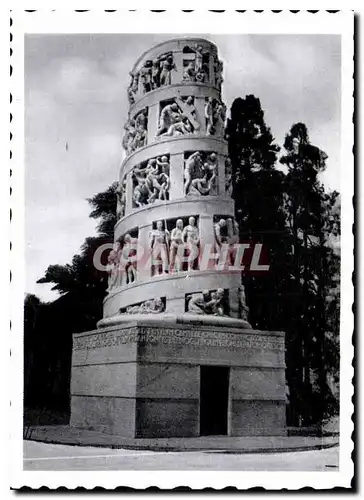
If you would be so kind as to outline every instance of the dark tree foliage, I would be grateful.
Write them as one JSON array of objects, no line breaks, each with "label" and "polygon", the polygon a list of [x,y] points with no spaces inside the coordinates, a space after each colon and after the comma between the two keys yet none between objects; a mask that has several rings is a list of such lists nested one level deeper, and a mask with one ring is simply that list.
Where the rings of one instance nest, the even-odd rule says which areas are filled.
[{"label": "dark tree foliage", "polygon": [[320,420],[329,412],[336,410],[333,396],[327,382],[327,375],[338,367],[332,355],[333,342],[328,341],[327,330],[329,322],[327,299],[334,277],[330,264],[335,260],[333,250],[328,243],[327,236],[335,233],[334,221],[330,224],[330,215],[337,198],[337,193],[327,194],[317,175],[325,169],[327,156],[324,152],[310,143],[307,128],[304,124],[298,123],[293,125],[284,142],[285,153],[279,161],[289,169],[285,178],[285,206],[286,216],[292,239],[292,254],[290,270],[290,276],[293,304],[286,311],[286,319],[284,327],[286,332],[287,352],[286,360],[287,368],[287,379],[290,389],[290,399],[293,420],[308,425]]},{"label": "dark tree foliage", "polygon": [[99,224],[97,225],[97,229],[100,235],[107,237],[112,240],[113,236],[114,227],[117,221],[116,218],[116,195],[115,195],[118,184],[116,181],[105,191],[97,194],[87,200],[89,202],[93,209],[90,214],[90,218],[99,219]]},{"label": "dark tree foliage", "polygon": [[[86,238],[79,254],[75,255],[70,263],[65,265],[50,265],[38,283],[53,283],[52,289],[57,291],[62,295],[53,302],[43,303],[34,295],[27,295],[24,303],[25,322],[24,329],[25,395],[26,421],[45,423],[50,421],[49,410],[53,411],[51,421],[63,422],[54,416],[54,412],[67,413],[69,404],[69,392],[72,346],[72,333],[93,330],[102,316],[102,304],[107,285],[107,274],[95,268],[93,261],[96,250],[102,245],[113,241],[113,231],[116,220],[116,182],[105,191],[96,195],[88,200],[92,208],[90,216],[99,220],[97,228],[99,236]],[[106,264],[108,251],[102,253],[101,263]],[[42,409],[48,408],[47,413]]]},{"label": "dark tree foliage", "polygon": [[264,113],[261,107],[260,100],[252,95],[248,95],[245,99],[239,98],[234,101],[231,110],[231,117],[228,121],[226,134],[233,171],[233,195],[235,203],[236,218],[239,224],[241,242],[262,243],[269,256],[270,272],[257,275],[248,272],[243,278],[250,312],[250,320],[254,327],[262,329],[278,329],[281,325],[283,280],[285,279],[287,262],[286,248],[288,244],[284,210],[283,196],[284,174],[275,168],[279,148],[275,143],[272,135],[264,120]]},{"label": "dark tree foliage", "polygon": [[[286,350],[287,378],[289,394],[288,423],[292,425],[308,425],[321,419],[325,413],[335,411],[335,404],[327,385],[327,373],[334,375],[338,369],[338,321],[333,323],[329,310],[338,310],[337,285],[333,276],[337,278],[339,258],[328,243],[328,235],[339,232],[338,224],[339,214],[333,215],[333,209],[337,200],[337,193],[327,194],[318,180],[318,174],[325,169],[326,154],[310,142],[306,126],[301,123],[294,124],[284,140],[285,153],[279,160],[287,168],[285,173],[277,169],[277,154],[279,150],[269,129],[265,124],[263,111],[259,99],[250,95],[244,99],[239,98],[234,101],[226,132],[233,169],[233,194],[240,231],[240,242],[261,242],[269,253],[270,272],[259,275],[245,274],[243,278],[250,312],[250,320],[254,327],[262,329],[280,329],[286,332]],[[333,291],[331,301],[327,301],[329,290]]]}]

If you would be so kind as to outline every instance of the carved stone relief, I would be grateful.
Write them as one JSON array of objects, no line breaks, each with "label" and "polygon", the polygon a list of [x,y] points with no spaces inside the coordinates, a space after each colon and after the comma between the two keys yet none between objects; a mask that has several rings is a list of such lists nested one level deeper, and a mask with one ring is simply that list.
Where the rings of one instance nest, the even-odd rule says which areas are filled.
[{"label": "carved stone relief", "polygon": [[156,57],[154,60],[147,60],[144,64],[140,71],[140,79],[142,86],[142,90],[144,94],[163,86],[170,85],[172,82],[172,72],[177,70],[174,60],[173,52],[169,52]]},{"label": "carved stone relief", "polygon": [[225,132],[226,110],[226,105],[221,101],[215,99],[211,97],[206,99],[205,108],[206,134],[212,136],[223,137]]},{"label": "carved stone relief", "polygon": [[120,313],[133,314],[157,314],[165,311],[165,299],[159,298],[152,299],[146,300],[140,303],[135,305],[131,305],[120,311]]},{"label": "carved stone relief", "polygon": [[216,181],[218,172],[218,158],[216,152],[209,153],[197,151],[193,153],[188,153],[185,159],[184,174],[184,191],[185,195],[207,195],[216,194],[217,188],[216,189],[217,183]]},{"label": "carved stone relief", "polygon": [[152,158],[140,165],[135,167],[132,172],[133,186],[133,207],[141,207],[158,201],[164,201],[169,199],[170,178],[170,172],[169,155],[164,155],[160,157]]},{"label": "carved stone relief", "polygon": [[138,242],[137,231],[133,231],[130,233],[125,234],[121,240],[114,243],[113,250],[110,251],[108,258],[108,262],[106,267],[108,275],[108,292],[109,292],[116,288],[134,282],[137,277],[137,263],[136,259]]},{"label": "carved stone relief", "polygon": [[207,331],[200,328],[195,330],[191,329],[165,328],[159,328],[150,326],[146,327],[128,327],[123,330],[120,325],[114,330],[107,329],[95,331],[93,335],[82,336],[74,338],[74,350],[84,350],[109,347],[116,347],[130,343],[155,344],[160,344],[185,345],[193,347],[202,346],[213,346],[247,350],[247,349],[270,350],[274,350],[284,352],[284,338],[273,335],[245,334],[244,335],[228,332]]},{"label": "carved stone relief", "polygon": [[130,72],[131,81],[127,89],[127,93],[129,104],[132,105],[135,103],[135,95],[137,94],[139,85],[139,73],[135,73]]},{"label": "carved stone relief", "polygon": [[183,50],[183,82],[191,82],[208,83],[209,79],[209,66],[210,52],[206,50],[200,45],[198,44],[192,47],[188,47],[186,46]]},{"label": "carved stone relief", "polygon": [[150,234],[150,246],[152,258],[151,262],[152,268],[152,276],[169,273],[188,271],[198,268],[199,245],[200,241],[199,230],[196,217],[191,216],[187,218],[170,219],[165,221],[160,220],[153,223],[153,228]]},{"label": "carved stone relief", "polygon": [[125,213],[126,199],[126,178],[125,176],[121,183],[119,183],[117,189],[116,188],[117,204],[116,214],[117,220],[118,220],[123,217],[124,217]]},{"label": "carved stone relief", "polygon": [[237,250],[236,246],[239,242],[239,228],[238,224],[234,219],[230,217],[226,218],[221,217],[221,218],[216,217],[214,224],[214,233],[216,249],[217,253],[222,253],[224,245],[227,250],[227,265],[234,265]]},{"label": "carved stone relief", "polygon": [[122,143],[123,147],[128,155],[132,153],[138,149],[146,145],[147,141],[148,114],[148,108],[144,108],[133,118],[129,118],[127,122],[124,127],[125,132]]},{"label": "carved stone relief", "polygon": [[217,55],[215,55],[214,58],[214,75],[215,81],[214,81],[216,88],[217,86],[220,91],[222,86],[223,80],[222,74],[223,72],[223,62],[218,59]]},{"label": "carved stone relief", "polygon": [[186,312],[188,313],[202,315],[208,314],[218,316],[226,316],[227,307],[226,292],[223,288],[220,288],[216,290],[204,290],[201,292],[186,295]]},{"label": "carved stone relief", "polygon": [[200,124],[198,121],[194,104],[194,99],[191,95],[184,98],[176,97],[174,100],[161,103],[161,109],[158,129],[156,133],[157,137],[162,136],[178,136],[195,133],[200,129]]}]

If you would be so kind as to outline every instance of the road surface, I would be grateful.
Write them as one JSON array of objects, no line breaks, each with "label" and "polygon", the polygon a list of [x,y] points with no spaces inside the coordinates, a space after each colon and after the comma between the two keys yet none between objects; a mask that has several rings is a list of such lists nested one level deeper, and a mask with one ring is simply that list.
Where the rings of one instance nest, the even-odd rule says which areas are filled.
[{"label": "road surface", "polygon": [[247,454],[225,453],[220,451],[174,452],[159,452],[134,450],[99,448],[49,444],[24,440],[24,470],[72,471],[113,470],[209,470],[240,471],[339,471],[339,446],[321,450],[260,454]]}]

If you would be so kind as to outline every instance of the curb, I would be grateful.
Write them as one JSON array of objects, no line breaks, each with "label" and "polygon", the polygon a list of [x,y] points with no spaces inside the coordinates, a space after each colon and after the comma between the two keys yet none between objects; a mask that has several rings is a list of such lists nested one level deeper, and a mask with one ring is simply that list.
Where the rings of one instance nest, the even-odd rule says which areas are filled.
[{"label": "curb", "polygon": [[42,442],[48,444],[57,444],[71,446],[89,447],[115,449],[121,449],[147,451],[160,452],[197,452],[231,454],[254,454],[283,453],[307,451],[319,450],[326,449],[338,446],[340,442],[314,444],[305,446],[287,447],[280,447],[248,449],[224,449],[200,447],[192,448],[175,447],[131,444],[107,444],[78,442],[56,439],[47,439],[33,438],[29,438],[24,441]]}]

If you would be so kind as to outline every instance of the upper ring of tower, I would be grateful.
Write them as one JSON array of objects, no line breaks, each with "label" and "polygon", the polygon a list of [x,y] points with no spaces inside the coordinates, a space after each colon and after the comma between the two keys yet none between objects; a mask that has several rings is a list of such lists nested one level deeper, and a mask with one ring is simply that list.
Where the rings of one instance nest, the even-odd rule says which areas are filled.
[{"label": "upper ring of tower", "polygon": [[173,39],[159,44],[141,55],[130,73],[131,80],[127,90],[128,99],[131,108],[138,104],[141,99],[145,100],[146,96],[154,92],[172,85],[193,85],[214,87],[220,94],[222,82],[223,63],[219,60],[216,46],[207,40],[198,38],[183,38],[179,39]]}]

